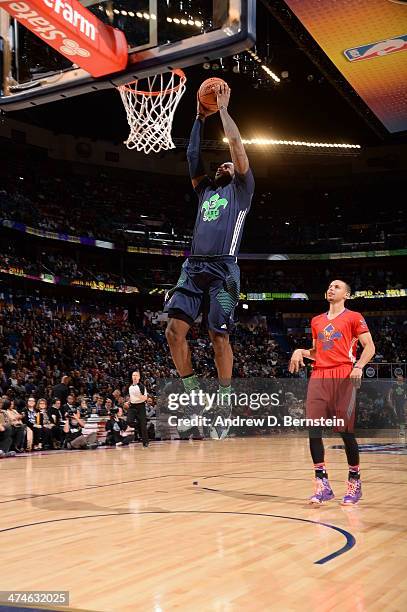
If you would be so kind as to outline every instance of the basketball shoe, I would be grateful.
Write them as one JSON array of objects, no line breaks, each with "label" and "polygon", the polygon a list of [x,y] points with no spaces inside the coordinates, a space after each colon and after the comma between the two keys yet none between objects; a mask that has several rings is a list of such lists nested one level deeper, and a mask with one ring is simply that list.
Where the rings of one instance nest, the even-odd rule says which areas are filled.
[{"label": "basketball shoe", "polygon": [[347,491],[341,503],[344,505],[352,505],[357,504],[362,497],[362,488],[360,479],[356,479],[350,478],[347,483]]},{"label": "basketball shoe", "polygon": [[320,505],[327,501],[333,500],[335,496],[332,490],[328,478],[315,478],[315,490],[313,495],[309,499],[309,504],[316,504]]}]

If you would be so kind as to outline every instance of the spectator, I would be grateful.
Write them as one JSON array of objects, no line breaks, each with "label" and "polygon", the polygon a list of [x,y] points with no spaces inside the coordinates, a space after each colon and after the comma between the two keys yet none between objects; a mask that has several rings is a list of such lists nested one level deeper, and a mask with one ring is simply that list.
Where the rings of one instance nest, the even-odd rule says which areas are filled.
[{"label": "spectator", "polygon": [[[35,398],[31,396],[27,401],[27,405],[26,409],[23,414],[23,422],[26,426],[27,447],[26,451],[30,452],[33,450],[34,440],[34,433],[37,429],[36,424],[36,409],[35,411],[36,402]],[[36,444],[38,444],[38,434],[36,434]]]},{"label": "spectator", "polygon": [[81,418],[79,410],[70,409],[70,411],[65,414],[65,420],[64,429],[66,445],[68,449],[92,449],[97,448],[97,433],[93,432],[86,436],[82,433],[82,429],[85,425],[84,421]]},{"label": "spectator", "polygon": [[24,445],[26,436],[25,432],[26,428],[22,420],[22,415],[15,409],[13,400],[11,401],[7,399],[3,401],[2,410],[7,412],[8,423],[11,428],[12,440],[12,448],[18,453],[24,452]]},{"label": "spectator", "polygon": [[[13,439],[12,428],[9,422],[7,411],[1,407],[0,410],[0,459],[6,457],[14,456],[15,452],[10,450],[11,448]],[[9,401],[4,399],[1,404],[4,404],[4,401]]]},{"label": "spectator", "polygon": [[67,395],[66,403],[62,405],[62,410],[63,414],[65,414],[71,410],[76,408],[75,396],[71,393]]},{"label": "spectator", "polygon": [[51,436],[52,444],[54,449],[60,449],[63,444],[64,435],[63,428],[64,421],[63,412],[61,408],[61,399],[55,398],[51,406],[48,410],[48,416],[50,424],[52,424],[51,431]]},{"label": "spectator", "polygon": [[134,441],[134,437],[126,421],[120,415],[121,409],[116,407],[112,407],[109,414],[109,418],[105,425],[106,433],[107,431],[106,445],[111,446],[120,446],[129,445],[130,442]]},{"label": "spectator", "polygon": [[53,396],[61,401],[61,405],[63,405],[67,402],[67,398],[69,393],[68,385],[69,383],[69,377],[67,376],[63,376],[60,383],[54,386],[54,387],[52,391]]},{"label": "spectator", "polygon": [[47,409],[47,400],[41,397],[37,402],[35,409],[34,443],[34,450],[48,449],[52,447],[52,441],[51,430],[54,425],[49,419]]}]

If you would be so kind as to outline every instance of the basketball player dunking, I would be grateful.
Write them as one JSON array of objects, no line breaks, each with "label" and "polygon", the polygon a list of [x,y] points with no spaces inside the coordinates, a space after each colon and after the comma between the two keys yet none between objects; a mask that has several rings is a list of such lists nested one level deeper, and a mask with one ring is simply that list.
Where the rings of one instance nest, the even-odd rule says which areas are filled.
[{"label": "basketball player dunking", "polygon": [[[362,496],[358,446],[354,433],[356,389],[360,385],[364,367],[374,355],[375,347],[365,320],[360,313],[349,310],[345,307],[345,300],[351,296],[350,286],[342,280],[335,280],[329,285],[326,296],[329,303],[329,311],[313,318],[311,322],[313,345],[311,349],[298,349],[294,351],[290,363],[290,373],[298,372],[300,367],[304,366],[304,357],[315,361],[308,387],[306,410],[307,418],[316,419],[336,417],[343,420],[343,425],[335,429],[342,435],[349,466],[347,491],[342,501],[343,504],[356,504]],[[315,471],[315,493],[310,499],[311,504],[321,504],[334,498],[334,494],[329,483],[326,469],[321,428],[314,427],[309,430],[310,440],[310,449]],[[356,352],[358,340],[364,349],[356,362]]]},{"label": "basketball player dunking", "polygon": [[[197,116],[192,129],[187,154],[191,181],[198,198],[198,210],[193,235],[191,254],[184,263],[177,285],[167,293],[165,307],[169,317],[166,335],[174,363],[188,393],[199,390],[199,383],[192,366],[190,349],[186,340],[186,335],[207,301],[207,311],[209,334],[213,348],[219,383],[218,392],[222,405],[227,405],[230,397],[233,360],[233,354],[229,339],[229,333],[240,291],[240,272],[237,260],[245,219],[250,208],[254,189],[254,179],[238,128],[228,113],[228,107],[231,90],[225,83],[215,87],[218,110],[212,111],[204,107],[198,99]],[[206,117],[219,111],[225,135],[228,141],[232,161],[220,165],[213,180],[206,175],[201,156],[201,142]],[[212,437],[223,438],[227,435],[229,427],[220,425]],[[195,409],[191,407],[188,413],[192,416]]]}]

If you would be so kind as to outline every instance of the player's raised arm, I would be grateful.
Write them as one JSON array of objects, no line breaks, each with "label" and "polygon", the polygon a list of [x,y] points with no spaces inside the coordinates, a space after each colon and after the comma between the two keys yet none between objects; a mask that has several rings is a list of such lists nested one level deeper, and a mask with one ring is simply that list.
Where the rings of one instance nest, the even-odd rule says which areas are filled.
[{"label": "player's raised arm", "polygon": [[201,154],[201,143],[203,136],[205,118],[217,111],[212,111],[202,106],[197,96],[197,113],[195,121],[193,125],[187,150],[187,157],[189,168],[189,172],[194,190],[202,180],[207,176],[205,170]]},{"label": "player's raised arm", "polygon": [[241,138],[239,130],[236,124],[229,114],[228,111],[228,107],[231,91],[228,85],[225,83],[216,88],[217,100],[220,115],[225,135],[228,141],[230,152],[235,171],[236,172],[243,175],[247,173],[249,169],[249,161],[243,144]]}]

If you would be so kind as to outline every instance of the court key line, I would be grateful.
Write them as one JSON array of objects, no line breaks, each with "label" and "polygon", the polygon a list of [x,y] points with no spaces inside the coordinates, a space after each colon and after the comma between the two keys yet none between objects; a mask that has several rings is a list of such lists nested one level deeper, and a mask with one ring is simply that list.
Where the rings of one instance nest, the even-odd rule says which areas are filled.
[{"label": "court key line", "polygon": [[[317,521],[295,517],[290,517],[281,515],[267,514],[266,516],[270,516],[311,523],[330,528],[344,535],[346,539],[346,544],[342,548],[319,560],[314,562],[314,564],[324,564],[341,555],[348,551],[356,545],[356,538],[349,532],[337,526]],[[222,493],[221,490],[204,487],[200,488],[211,492]],[[257,493],[243,493],[244,495],[251,496],[262,495]],[[274,497],[270,495],[263,495],[265,497]],[[260,513],[255,515],[263,516],[264,515]]]},{"label": "court key line", "polygon": [[162,511],[127,512],[98,514],[64,518],[41,521],[0,529],[0,533],[41,525],[67,521],[86,519],[92,519],[100,517],[134,515],[138,516],[145,515],[163,514],[167,515],[172,514],[207,514],[228,515],[251,516],[257,516],[282,519],[302,522],[326,527],[335,531],[344,536],[346,540],[346,544],[336,551],[314,562],[314,564],[322,565],[351,550],[356,545],[356,539],[351,533],[334,525],[313,520],[274,514],[224,511],[176,510],[160,510]]}]

